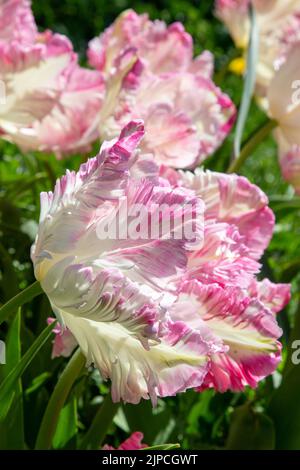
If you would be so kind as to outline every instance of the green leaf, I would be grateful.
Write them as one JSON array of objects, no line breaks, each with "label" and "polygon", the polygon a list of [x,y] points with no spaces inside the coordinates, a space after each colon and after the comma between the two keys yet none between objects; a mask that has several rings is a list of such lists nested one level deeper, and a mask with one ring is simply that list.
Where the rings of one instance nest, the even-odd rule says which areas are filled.
[{"label": "green leaf", "polygon": [[33,379],[31,383],[27,388],[25,392],[26,397],[30,395],[32,393],[36,391],[42,386],[43,386],[46,381],[51,377],[51,374],[48,372],[44,372]]},{"label": "green leaf", "polygon": [[299,400],[300,380],[300,364],[293,364],[292,356],[295,351],[292,347],[294,340],[299,340],[300,336],[300,307],[298,307],[294,327],[291,334],[290,344],[288,348],[288,356],[286,362],[281,385],[274,393],[270,402],[268,412],[274,421],[276,432],[276,449],[298,450],[300,447],[300,404]]},{"label": "green leaf", "polygon": [[[10,409],[4,421],[0,423],[0,449],[24,449],[24,427],[23,406],[22,383],[20,378],[15,385],[12,403],[13,405]],[[6,364],[1,367],[1,374],[2,380],[6,378],[14,367],[18,364],[21,358],[21,346],[20,335],[21,313],[20,308],[15,318],[10,327],[6,342]]]},{"label": "green leaf", "polygon": [[271,419],[263,413],[255,411],[249,403],[248,403],[236,408],[233,414],[229,431],[226,448],[229,450],[270,450],[275,448],[275,432],[273,423]]},{"label": "green leaf", "polygon": [[131,432],[139,431],[143,433],[145,442],[150,442],[159,445],[164,443],[168,439],[169,439],[174,429],[176,423],[165,401],[159,399],[158,406],[154,409],[149,401],[143,401],[136,405],[127,404],[123,405],[123,410],[130,428]]},{"label": "green leaf", "polygon": [[155,450],[171,450],[180,448],[180,444],[178,443],[173,444],[167,443],[169,444],[165,444],[148,447],[142,449],[140,449],[144,451]]},{"label": "green leaf", "polygon": [[108,430],[119,407],[119,403],[112,402],[110,393],[108,393],[96,413],[89,429],[84,436],[80,444],[80,449],[95,450],[100,448],[104,440]]},{"label": "green leaf", "polygon": [[276,431],[276,449],[285,450],[299,450],[300,446],[300,406],[299,401],[300,379],[300,366],[298,365],[293,368],[288,372],[281,385],[275,392],[270,403],[269,409],[268,411],[274,422]]},{"label": "green leaf", "polygon": [[258,61],[259,35],[257,20],[254,8],[250,7],[251,15],[251,28],[249,42],[247,61],[247,68],[242,98],[237,121],[234,142],[234,157],[238,158],[241,148],[243,133],[249,110],[255,85],[256,73],[256,65]]},{"label": "green leaf", "polygon": [[39,282],[36,281],[21,292],[16,295],[3,305],[0,309],[0,324],[8,319],[12,314],[16,312],[19,307],[28,302],[38,295],[39,295],[43,292]]},{"label": "green leaf", "polygon": [[56,322],[54,322],[46,328],[38,337],[32,345],[26,352],[21,359],[2,382],[0,386],[0,421],[3,421],[7,415],[13,400],[16,390],[17,383],[20,378],[29,365],[45,343],[50,337]]},{"label": "green leaf", "polygon": [[53,445],[54,449],[76,449],[76,436],[78,427],[77,412],[77,399],[75,393],[71,393],[70,397],[60,413],[58,422],[55,434],[53,440]]}]

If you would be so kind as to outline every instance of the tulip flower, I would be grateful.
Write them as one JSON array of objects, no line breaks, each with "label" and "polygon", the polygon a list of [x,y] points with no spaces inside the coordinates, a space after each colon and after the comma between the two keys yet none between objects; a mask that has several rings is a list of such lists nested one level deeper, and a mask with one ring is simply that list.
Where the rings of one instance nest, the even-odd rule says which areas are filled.
[{"label": "tulip flower", "polygon": [[79,67],[76,55],[69,40],[64,36],[50,32],[38,33],[31,11],[29,0],[1,0],[0,7],[0,78],[4,95],[0,109],[0,136],[18,145],[23,149],[54,151],[59,156],[65,153],[85,149],[99,134],[91,129],[102,102],[104,86],[103,79],[100,73]]},{"label": "tulip flower", "polygon": [[257,281],[256,276],[260,269],[258,261],[271,238],[274,225],[274,216],[268,205],[268,198],[258,187],[250,183],[246,178],[233,174],[228,175],[197,169],[195,173],[173,170],[161,166],[160,174],[174,186],[193,190],[205,203],[204,223],[205,227],[203,247],[190,253],[188,259],[188,267],[186,275],[178,285],[178,298],[171,308],[170,314],[173,321],[184,320],[196,332],[204,331],[211,342],[224,347],[224,351],[212,354],[209,372],[199,390],[212,387],[221,392],[228,390],[239,391],[247,385],[255,387],[260,380],[274,371],[280,361],[281,346],[277,339],[282,335],[275,316],[290,300],[290,286],[286,284],[273,284],[269,280]]},{"label": "tulip flower", "polygon": [[230,99],[212,81],[213,62],[211,54],[206,51],[199,56],[193,59],[193,40],[180,23],[175,23],[167,27],[165,23],[159,21],[151,22],[146,15],[138,15],[131,10],[125,12],[103,33],[89,43],[88,55],[91,65],[104,74],[106,82],[106,93],[100,116],[100,135],[106,139],[115,138],[128,120],[140,118],[145,122],[146,134],[141,146],[144,153],[154,153],[155,161],[174,167],[194,167],[215,151],[229,133],[235,118],[235,108]]},{"label": "tulip flower", "polygon": [[[54,312],[63,328],[68,328],[87,358],[87,363],[98,367],[103,377],[112,379],[112,399],[137,403],[142,398],[150,398],[154,404],[158,396],[172,395],[188,388],[201,389],[212,385],[219,390],[240,390],[247,384],[253,387],[264,377],[274,371],[280,359],[280,331],[274,315],[289,301],[289,286],[257,281],[256,276],[260,268],[259,260],[272,235],[274,218],[265,194],[243,177],[208,172],[198,169],[195,174],[161,167],[161,172],[149,156],[135,153],[144,132],[142,124],[136,121],[128,124],[117,139],[104,143],[99,155],[82,166],[77,174],[68,172],[57,184],[53,193],[42,193],[40,226],[32,252],[35,274],[49,298]],[[125,195],[129,200],[129,213],[122,218],[123,225],[134,221],[132,203],[142,203],[146,208],[154,201],[164,203],[164,208],[157,222],[161,236],[157,239],[116,238],[99,240],[99,225],[112,227],[115,207]],[[197,211],[197,244],[163,232],[164,222],[173,212],[173,202],[184,208],[184,213]],[[143,217],[136,226],[143,227]],[[179,226],[183,219],[175,217]],[[149,210],[145,216],[149,223]]]},{"label": "tulip flower", "polygon": [[[41,210],[39,230],[32,252],[35,274],[50,301],[53,311],[63,327],[67,327],[74,336],[87,360],[87,364],[93,364],[98,367],[103,377],[112,379],[112,400],[137,403],[143,398],[150,398],[154,404],[157,396],[172,395],[201,384],[208,370],[210,349],[219,350],[219,346],[206,341],[204,336],[195,333],[183,322],[172,322],[167,312],[176,295],[176,285],[186,269],[187,255],[191,240],[176,237],[174,230],[164,232],[164,220],[173,215],[174,227],[180,228],[185,215],[203,213],[203,203],[189,191],[171,188],[152,177],[139,179],[130,170],[137,158],[136,149],[144,131],[141,122],[131,122],[122,131],[119,139],[104,143],[99,155],[81,166],[78,173],[68,172],[57,182],[54,193],[41,193]],[[111,227],[120,198],[126,198],[128,202],[127,221],[129,225],[135,221],[133,211],[137,203],[147,209],[145,216],[147,223],[153,205],[158,204],[162,211],[156,220],[158,233],[163,235],[159,238],[144,238],[140,239],[124,238],[104,239],[98,236],[104,225]],[[197,219],[195,225],[195,237],[203,231],[202,221]],[[139,219],[138,226],[142,226],[144,221]]]},{"label": "tulip flower", "polygon": [[134,432],[133,434],[122,443],[121,443],[117,449],[109,445],[105,445],[103,446],[103,450],[139,450],[148,447],[147,445],[142,443],[143,437],[144,437],[142,433],[138,432]]}]

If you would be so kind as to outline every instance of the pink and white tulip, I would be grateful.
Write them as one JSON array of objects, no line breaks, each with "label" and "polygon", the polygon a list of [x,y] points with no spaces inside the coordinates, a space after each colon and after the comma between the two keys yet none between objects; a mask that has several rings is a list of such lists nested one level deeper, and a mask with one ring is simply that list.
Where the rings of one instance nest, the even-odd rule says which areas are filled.
[{"label": "pink and white tulip", "polygon": [[93,131],[94,123],[103,99],[104,83],[100,73],[79,67],[76,55],[69,40],[64,36],[50,32],[38,33],[32,14],[29,0],[2,0],[0,4],[0,39],[0,76],[5,94],[0,110],[0,136],[17,144],[23,149],[53,151],[60,155],[86,148],[97,136],[99,132]]},{"label": "pink and white tulip", "polygon": [[146,15],[137,15],[133,10],[125,11],[102,35],[90,41],[88,55],[91,65],[103,73],[106,79],[106,94],[100,116],[100,135],[104,138],[114,138],[130,119],[142,118],[145,123],[146,135],[141,147],[144,152],[153,152],[156,162],[175,167],[194,167],[215,151],[230,131],[235,117],[235,108],[231,101],[213,82],[211,77],[213,69],[212,56],[207,51],[193,59],[193,40],[180,23],[175,23],[167,27],[164,23],[159,21],[151,22]]},{"label": "pink and white tulip", "polygon": [[[186,270],[189,240],[176,238],[172,231],[169,238],[136,240],[130,239],[98,239],[97,226],[111,221],[111,215],[123,196],[129,200],[129,220],[131,204],[140,203],[149,208],[152,202],[163,204],[164,210],[157,222],[163,233],[163,221],[173,210],[173,204],[181,206],[184,213],[203,209],[203,203],[191,191],[172,188],[165,183],[161,184],[152,177],[139,179],[135,178],[136,170],[131,172],[138,156],[136,150],[144,132],[141,122],[132,122],[125,127],[118,139],[104,143],[99,155],[80,167],[79,172],[68,172],[57,182],[54,193],[41,193],[41,211],[39,231],[31,253],[36,275],[49,299],[53,310],[63,328],[67,327],[75,338],[87,359],[87,364],[93,364],[98,367],[103,377],[111,379],[113,400],[137,403],[143,398],[150,398],[154,404],[158,396],[167,396],[201,385],[208,370],[210,349],[219,350],[218,346],[213,345],[183,322],[173,322],[168,315],[168,307],[174,300],[177,293],[177,283]],[[200,222],[196,227],[200,234],[204,229]],[[177,225],[183,223],[178,216]]]},{"label": "pink and white tulip", "polygon": [[268,205],[268,199],[262,191],[243,177],[232,174],[228,175],[197,169],[195,173],[178,171],[161,166],[160,176],[167,179],[173,187],[183,187],[194,191],[205,203],[204,228],[204,246],[189,253],[187,273],[178,285],[179,296],[171,308],[171,317],[173,321],[184,320],[190,327],[211,340],[212,343],[225,349],[211,355],[210,369],[199,391],[210,386],[221,392],[228,390],[240,391],[247,385],[255,387],[260,380],[274,371],[279,363],[281,347],[278,338],[282,335],[274,316],[288,303],[290,296],[290,286],[286,284],[273,284],[266,279],[258,283],[256,276],[260,268],[258,261],[271,238],[274,225],[274,216]]}]

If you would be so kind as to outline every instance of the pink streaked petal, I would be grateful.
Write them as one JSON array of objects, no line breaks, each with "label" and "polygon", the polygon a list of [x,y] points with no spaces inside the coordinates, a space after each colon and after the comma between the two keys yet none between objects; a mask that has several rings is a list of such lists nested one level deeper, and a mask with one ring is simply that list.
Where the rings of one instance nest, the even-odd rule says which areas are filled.
[{"label": "pink streaked petal", "polygon": [[[152,301],[150,295],[143,291],[143,286],[130,281],[119,269],[99,269],[90,263],[82,264],[76,264],[65,260],[57,263],[49,272],[42,286],[52,300],[52,308],[64,322],[66,310],[70,316],[85,318],[100,324],[109,324],[114,322],[127,331],[127,334],[138,339],[145,348],[149,348],[149,340],[157,341],[160,334],[160,323],[164,317],[164,309],[160,307],[159,302]],[[72,332],[72,320],[70,319],[69,327]],[[59,278],[59,285],[55,284]]]},{"label": "pink streaked petal", "polygon": [[234,123],[236,114],[235,106],[228,96],[223,93],[211,80],[200,75],[195,75],[186,73],[180,76],[176,101],[176,108],[184,110],[191,119],[197,129],[197,133],[200,144],[199,146],[198,163],[201,163],[206,157],[214,152],[223,141],[230,131]]},{"label": "pink streaked petal", "polygon": [[199,145],[196,129],[188,115],[180,112],[175,112],[167,106],[158,106],[151,109],[145,120],[146,131],[145,138],[142,148],[144,152],[149,153],[154,150],[157,163],[165,164],[174,167],[193,167],[198,157]]},{"label": "pink streaked petal", "polygon": [[259,271],[260,265],[249,256],[249,250],[244,243],[244,239],[239,233],[235,226],[223,223],[213,223],[205,225],[204,238],[204,244],[202,248],[191,253],[188,260],[188,272],[187,277],[197,279],[205,283],[216,282],[223,286],[228,285],[238,285],[242,287],[247,287],[252,279],[253,275]]},{"label": "pink streaked petal", "polygon": [[134,432],[133,434],[122,443],[121,443],[117,449],[111,446],[107,445],[103,445],[103,450],[137,450],[142,449],[148,447],[148,445],[143,443],[142,442],[144,435],[140,432]]},{"label": "pink streaked petal", "polygon": [[85,318],[63,313],[64,320],[76,338],[83,352],[86,356],[88,364],[93,363],[98,367],[103,377],[111,379],[112,386],[111,390],[113,402],[123,401],[136,404],[142,399],[150,399],[155,406],[158,396],[171,396],[190,388],[201,386],[208,370],[208,345],[202,341],[199,334],[182,325],[170,325],[158,344],[152,345],[147,351],[134,336],[128,334],[117,322],[105,323],[99,323]]},{"label": "pink streaked petal", "polygon": [[177,315],[180,310],[183,317],[187,302],[188,295],[191,299],[193,313],[188,321],[194,329],[203,329],[203,321],[207,327],[211,329],[211,334],[216,336],[228,349],[223,352],[211,354],[211,367],[201,388],[213,387],[222,392],[229,389],[235,391],[242,390],[247,384],[255,388],[259,380],[274,372],[281,358],[281,346],[277,339],[281,336],[282,332],[278,325],[272,312],[264,307],[260,300],[248,298],[243,291],[236,287],[224,289],[217,285],[204,285],[196,281],[183,283],[177,303],[173,307]]},{"label": "pink streaked petal", "polygon": [[213,54],[209,51],[204,51],[192,61],[191,65],[190,65],[188,70],[190,73],[197,74],[204,76],[206,78],[211,79],[213,74],[214,68],[214,61]]},{"label": "pink streaked petal", "polygon": [[127,48],[134,47],[137,49],[138,56],[144,60],[150,70],[154,73],[162,73],[171,72],[175,70],[180,71],[187,68],[192,59],[192,52],[193,46],[191,37],[184,29],[182,24],[177,22],[168,26],[163,22],[157,20],[153,22],[149,20],[147,14],[139,15],[132,10],[128,10],[120,15],[110,27],[106,29],[104,33],[90,41],[88,51],[88,57],[91,65],[109,75],[111,67],[115,65],[118,55],[124,52]]},{"label": "pink streaked petal", "polygon": [[204,201],[206,209],[205,216],[207,220],[213,220],[225,222],[235,225],[237,227],[245,245],[249,248],[249,255],[255,259],[259,259],[265,249],[268,245],[272,236],[275,221],[273,213],[268,206],[268,198],[257,186],[251,183],[244,177],[233,174],[229,175],[197,169],[194,174],[190,172],[180,172],[176,174],[161,168],[160,174],[171,181],[176,185],[183,186],[193,190]]},{"label": "pink streaked petal", "polygon": [[289,303],[291,295],[290,291],[291,287],[290,284],[275,284],[266,279],[262,281],[258,281],[254,280],[249,287],[249,295],[258,299],[265,307],[270,309],[273,313],[277,313],[280,311]]}]

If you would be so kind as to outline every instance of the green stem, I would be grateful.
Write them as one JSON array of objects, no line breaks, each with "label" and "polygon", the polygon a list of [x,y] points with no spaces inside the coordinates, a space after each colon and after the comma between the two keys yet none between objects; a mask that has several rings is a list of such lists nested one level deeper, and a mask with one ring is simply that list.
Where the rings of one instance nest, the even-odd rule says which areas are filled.
[{"label": "green stem", "polygon": [[21,292],[16,295],[3,305],[0,309],[0,326],[12,313],[16,312],[19,307],[28,302],[43,292],[39,282],[36,281]]},{"label": "green stem", "polygon": [[105,398],[103,403],[96,414],[89,429],[85,435],[80,445],[80,449],[98,450],[103,442],[108,430],[117,411],[120,403],[112,403],[110,392]]},{"label": "green stem", "polygon": [[266,123],[261,126],[258,131],[254,132],[254,133],[248,140],[243,147],[239,155],[236,159],[232,161],[226,173],[233,173],[238,171],[251,153],[269,134],[277,126],[278,122],[272,119],[269,119]]},{"label": "green stem", "polygon": [[81,352],[79,347],[73,355],[60,377],[51,396],[44,414],[36,441],[35,449],[40,450],[50,449],[53,437],[55,433],[60,413],[75,381],[83,370],[86,362],[85,358]]}]

